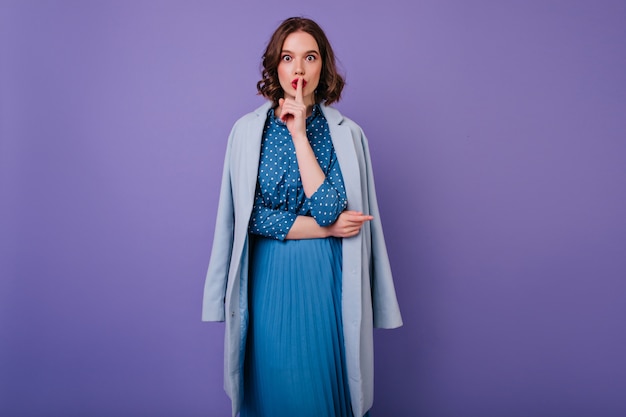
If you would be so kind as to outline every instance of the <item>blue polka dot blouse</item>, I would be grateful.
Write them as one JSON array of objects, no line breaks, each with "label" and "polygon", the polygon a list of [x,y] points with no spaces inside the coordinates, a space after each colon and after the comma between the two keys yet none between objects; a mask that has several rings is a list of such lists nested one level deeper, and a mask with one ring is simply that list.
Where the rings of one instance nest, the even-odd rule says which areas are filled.
[{"label": "blue polka dot blouse", "polygon": [[306,119],[306,133],[317,160],[326,178],[314,194],[308,199],[304,193],[295,151],[291,136],[285,123],[275,116],[273,108],[269,110],[263,133],[255,201],[249,227],[251,233],[281,240],[285,238],[298,215],[312,216],[321,227],[333,224],[347,205],[345,188],[339,164],[333,147],[327,122],[319,106],[315,104],[312,114]]}]

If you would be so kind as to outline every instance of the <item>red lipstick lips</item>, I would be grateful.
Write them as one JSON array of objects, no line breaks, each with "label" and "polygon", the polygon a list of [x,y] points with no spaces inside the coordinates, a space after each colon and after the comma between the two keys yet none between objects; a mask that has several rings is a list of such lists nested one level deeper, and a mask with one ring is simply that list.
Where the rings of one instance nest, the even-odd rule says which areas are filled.
[{"label": "red lipstick lips", "polygon": [[[292,87],[295,89],[297,89],[297,84],[298,80],[297,78],[292,81]],[[307,81],[303,79],[303,81],[302,88],[306,87]]]}]

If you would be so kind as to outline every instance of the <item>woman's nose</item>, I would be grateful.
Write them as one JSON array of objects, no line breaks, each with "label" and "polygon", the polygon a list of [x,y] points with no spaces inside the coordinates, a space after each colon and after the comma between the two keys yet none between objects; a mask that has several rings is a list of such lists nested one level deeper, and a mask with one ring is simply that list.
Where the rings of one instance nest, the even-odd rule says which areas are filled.
[{"label": "woman's nose", "polygon": [[302,65],[301,63],[297,63],[295,67],[295,74],[298,75],[302,75],[304,74],[304,70]]}]

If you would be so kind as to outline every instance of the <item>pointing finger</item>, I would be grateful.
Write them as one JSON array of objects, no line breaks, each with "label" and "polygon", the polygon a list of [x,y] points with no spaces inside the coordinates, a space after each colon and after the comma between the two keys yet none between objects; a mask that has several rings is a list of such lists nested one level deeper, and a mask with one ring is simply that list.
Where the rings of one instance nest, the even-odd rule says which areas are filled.
[{"label": "pointing finger", "polygon": [[299,103],[304,103],[303,96],[303,78],[299,77],[297,82],[295,100]]}]

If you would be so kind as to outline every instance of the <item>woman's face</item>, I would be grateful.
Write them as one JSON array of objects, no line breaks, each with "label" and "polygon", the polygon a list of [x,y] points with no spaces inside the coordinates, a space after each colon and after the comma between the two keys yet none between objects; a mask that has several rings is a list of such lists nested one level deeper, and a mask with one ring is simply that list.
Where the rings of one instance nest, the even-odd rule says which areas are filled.
[{"label": "woman's face", "polygon": [[279,82],[285,94],[285,97],[295,99],[298,78],[303,78],[303,95],[304,103],[309,106],[315,103],[314,93],[319,83],[322,66],[322,61],[317,42],[311,35],[305,32],[300,31],[294,32],[287,36],[283,44],[280,61],[277,69]]}]

